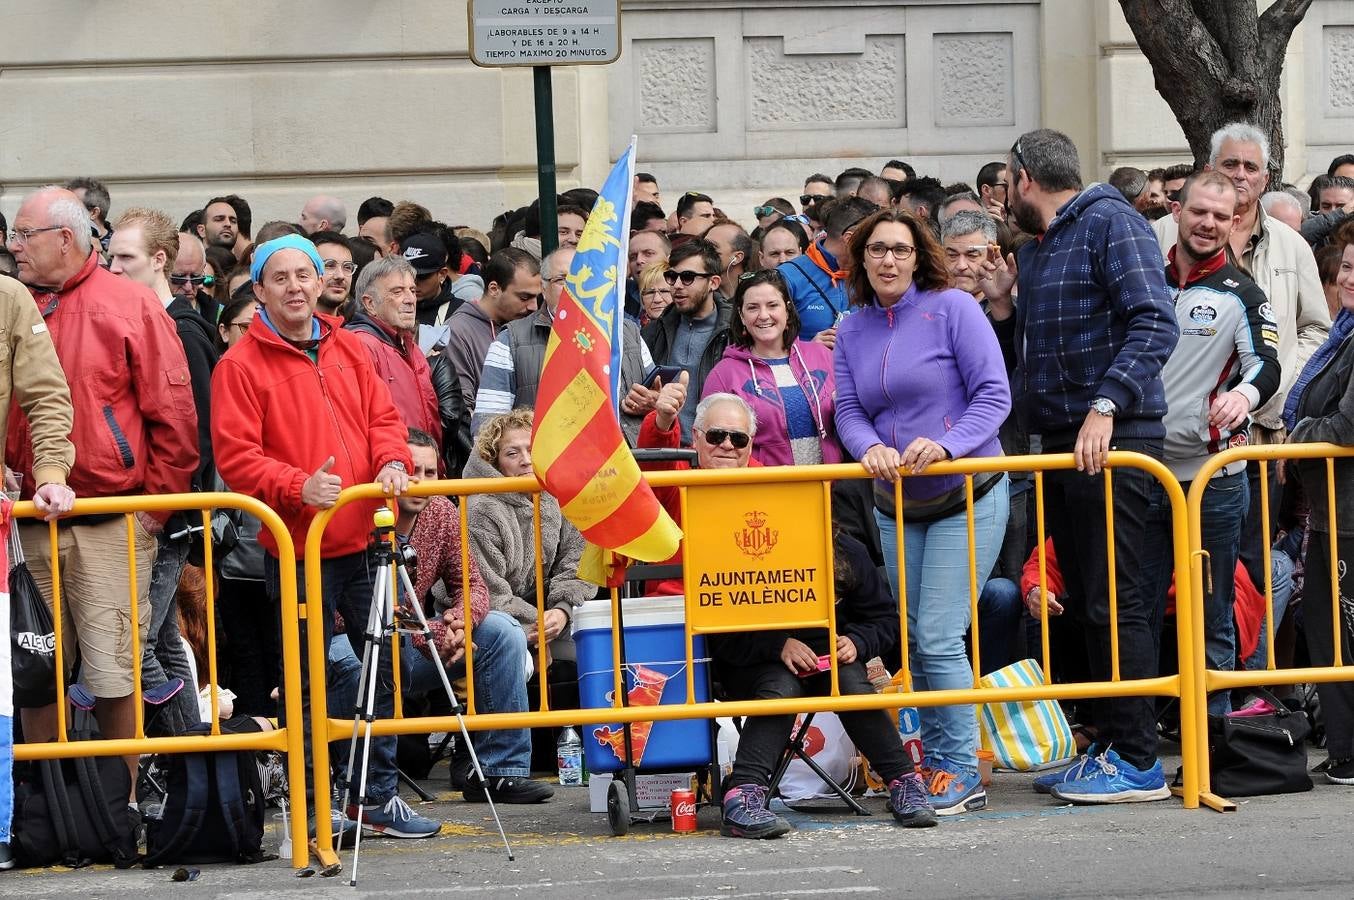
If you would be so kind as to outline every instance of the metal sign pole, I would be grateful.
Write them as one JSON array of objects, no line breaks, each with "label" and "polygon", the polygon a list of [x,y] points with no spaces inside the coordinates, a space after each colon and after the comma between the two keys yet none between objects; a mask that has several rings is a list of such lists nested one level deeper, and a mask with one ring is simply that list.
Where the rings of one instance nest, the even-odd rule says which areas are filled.
[{"label": "metal sign pole", "polygon": [[553,118],[552,68],[548,65],[533,66],[539,205],[540,237],[542,260],[556,249],[558,240],[555,141]]}]

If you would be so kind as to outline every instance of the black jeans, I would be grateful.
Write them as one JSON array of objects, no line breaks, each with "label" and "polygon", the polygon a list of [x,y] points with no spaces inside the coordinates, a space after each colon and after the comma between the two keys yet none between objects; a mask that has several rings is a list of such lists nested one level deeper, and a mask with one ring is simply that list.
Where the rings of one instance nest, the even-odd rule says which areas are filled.
[{"label": "black jeans", "polygon": [[[1083,628],[1090,680],[1108,682],[1111,678],[1111,645],[1108,594],[1111,575],[1117,587],[1119,666],[1122,681],[1157,677],[1157,640],[1152,627],[1155,605],[1149,574],[1158,567],[1151,555],[1147,533],[1149,504],[1156,479],[1141,470],[1125,468],[1113,471],[1113,493],[1115,572],[1109,573],[1103,472],[1093,477],[1074,470],[1052,471],[1045,476],[1047,523],[1069,598],[1069,612]],[[1101,745],[1112,744],[1121,757],[1139,769],[1149,768],[1156,762],[1157,748],[1154,703],[1150,697],[1100,698],[1091,703],[1091,723],[1097,728]],[[1161,459],[1162,445],[1160,440],[1113,439],[1112,449],[1137,452]],[[1073,448],[1048,446],[1045,453],[1068,452]]]},{"label": "black jeans", "polygon": [[[1313,531],[1310,535],[1305,566],[1304,596],[1302,605],[1307,646],[1312,667],[1335,665],[1330,587],[1329,533]],[[1327,747],[1332,760],[1354,757],[1354,681],[1317,684],[1327,735]],[[1354,558],[1354,536],[1339,536],[1338,541],[1340,579],[1339,584],[1341,612],[1341,656],[1344,664],[1354,663],[1354,602],[1347,598],[1354,597],[1354,574],[1347,571],[1347,562]]]},{"label": "black jeans", "polygon": [[[749,717],[745,720],[728,785],[756,784],[767,786],[791,733],[795,718],[793,714]],[[845,732],[887,784],[912,772],[914,767],[902,743],[896,720],[883,710],[838,713]],[[725,666],[721,667],[721,680],[725,690],[734,699],[762,699],[824,695],[830,691],[830,674],[825,672],[802,679],[791,673],[780,660],[744,667]],[[864,664],[858,662],[839,665],[839,684],[841,695],[875,693],[866,675]]]}]

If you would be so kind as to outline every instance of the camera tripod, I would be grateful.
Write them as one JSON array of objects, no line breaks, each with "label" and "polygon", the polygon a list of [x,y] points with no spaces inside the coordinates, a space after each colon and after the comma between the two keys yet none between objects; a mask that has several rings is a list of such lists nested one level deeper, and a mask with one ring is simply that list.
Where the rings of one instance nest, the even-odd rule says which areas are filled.
[{"label": "camera tripod", "polygon": [[[462,714],[462,710],[448,676],[406,566],[415,561],[413,548],[394,546],[395,515],[390,509],[382,507],[374,515],[373,541],[369,552],[377,566],[372,600],[364,633],[358,697],[354,712],[353,729],[348,755],[347,776],[340,810],[346,810],[350,796],[359,735],[362,743],[357,802],[359,813],[367,802],[366,791],[380,658],[383,647],[399,630],[422,634],[430,644],[431,656],[458,725],[460,738],[465,741],[475,775],[486,788],[486,800],[511,862],[514,856],[501,823]],[[351,885],[356,887],[362,830],[360,823],[354,841]],[[402,607],[397,602],[401,587],[408,602]],[[397,613],[412,611],[413,619],[398,617]],[[342,835],[335,852],[342,852]],[[392,585],[392,577],[399,580]]]}]

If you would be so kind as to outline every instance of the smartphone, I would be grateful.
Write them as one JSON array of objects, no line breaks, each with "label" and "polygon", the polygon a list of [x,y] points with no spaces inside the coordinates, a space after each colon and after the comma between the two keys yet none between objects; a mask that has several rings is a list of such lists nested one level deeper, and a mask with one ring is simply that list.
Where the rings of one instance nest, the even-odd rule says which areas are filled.
[{"label": "smartphone", "polygon": [[664,385],[676,380],[684,369],[680,366],[660,365],[653,365],[644,377],[644,386],[651,386],[655,378],[659,378]]}]

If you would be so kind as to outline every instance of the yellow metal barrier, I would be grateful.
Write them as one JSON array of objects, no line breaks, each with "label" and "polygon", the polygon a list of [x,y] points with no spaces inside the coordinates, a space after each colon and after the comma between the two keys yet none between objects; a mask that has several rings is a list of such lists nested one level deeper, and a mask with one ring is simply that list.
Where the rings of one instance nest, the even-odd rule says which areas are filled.
[{"label": "yellow metal barrier", "polygon": [[[1188,499],[1189,539],[1193,559],[1202,560],[1206,555],[1202,550],[1202,505],[1204,493],[1213,474],[1236,461],[1258,461],[1261,467],[1260,508],[1250,520],[1265,529],[1263,562],[1265,571],[1263,590],[1266,605],[1265,616],[1269,638],[1265,669],[1224,671],[1208,669],[1205,652],[1204,605],[1204,565],[1191,567],[1193,613],[1200,626],[1195,631],[1190,667],[1195,673],[1194,731],[1202,737],[1197,746],[1201,802],[1217,811],[1235,810],[1235,803],[1212,792],[1207,735],[1207,695],[1215,691],[1285,683],[1354,681],[1354,666],[1342,665],[1338,567],[1339,554],[1336,542],[1334,460],[1354,456],[1354,448],[1328,444],[1282,444],[1236,447],[1214,455],[1202,467],[1191,484]],[[1334,666],[1277,670],[1274,655],[1274,640],[1278,625],[1273,616],[1272,550],[1268,532],[1271,499],[1268,488],[1269,464],[1300,459],[1323,459],[1326,464],[1326,490],[1329,518],[1324,539],[1314,530],[1311,540],[1329,540],[1330,564],[1330,596],[1333,612]],[[1290,471],[1286,479],[1291,483],[1295,477]]]},{"label": "yellow metal barrier", "polygon": [[[976,688],[977,652],[974,689],[840,696],[834,676],[830,695],[755,701],[706,702],[622,708],[623,691],[616,691],[611,708],[550,710],[546,680],[542,674],[539,713],[476,713],[473,706],[473,676],[466,679],[467,728],[480,730],[778,714],[794,712],[890,709],[1044,699],[1063,700],[1107,697],[1162,696],[1178,698],[1182,708],[1183,803],[1186,808],[1198,807],[1200,743],[1192,662],[1196,636],[1194,608],[1187,581],[1176,589],[1184,595],[1177,618],[1181,661],[1180,674],[1133,680],[1120,680],[1117,663],[1117,629],[1112,627],[1116,649],[1111,682],[1051,683],[1033,687]],[[694,487],[716,485],[781,485],[869,478],[861,465],[839,465],[688,471],[647,471],[644,478],[653,486]],[[320,629],[309,629],[312,730],[319,737],[313,742],[316,817],[323,822],[329,813],[328,741],[352,736],[352,720],[328,719],[324,694],[326,653]],[[950,461],[930,466],[927,475],[968,475],[969,526],[972,537],[972,475],[986,472],[1032,471],[1035,477],[1041,585],[1046,584],[1043,472],[1076,468],[1072,455],[1065,454]],[[1171,505],[1176,567],[1186,567],[1190,558],[1185,496],[1178,482],[1159,461],[1137,453],[1111,452],[1108,469],[1137,468],[1162,482]],[[306,538],[305,557],[307,597],[321,596],[321,550],[325,528],[338,510],[353,502],[385,499],[375,484],[345,489],[335,506],[317,515]],[[467,497],[474,494],[539,493],[542,488],[533,477],[432,481],[410,486],[409,495]],[[454,717],[385,718],[371,723],[374,736],[456,730]],[[463,565],[464,618],[466,622],[467,672],[473,674],[472,627],[469,605],[468,566]],[[539,663],[544,671],[544,585],[538,571],[537,586]],[[1046,592],[1042,613],[1044,672],[1050,672]],[[463,562],[469,553],[466,502],[459,504]],[[907,647],[905,589],[900,583],[900,635],[904,655]],[[970,593],[974,605],[979,587],[970,539]],[[317,840],[322,860],[333,851],[329,836],[322,828]],[[685,651],[690,662],[693,635],[688,617]],[[539,505],[532,515],[538,549],[540,538]],[[613,616],[612,648],[622,640]],[[977,645],[977,616],[973,617],[973,644]],[[1107,496],[1112,487],[1112,475],[1106,479]]]},{"label": "yellow metal barrier", "polygon": [[[50,759],[245,750],[279,751],[287,754],[293,867],[302,867],[307,863],[306,809],[302,731],[299,726],[252,734],[221,734],[218,719],[219,702],[215,639],[215,585],[210,575],[213,566],[211,541],[205,541],[205,568],[207,572],[208,671],[213,715],[209,734],[146,738],[141,681],[141,640],[139,627],[131,627],[135,725],[133,738],[71,741],[68,733],[61,580],[58,541],[60,524],[50,523],[52,595],[57,676],[56,691],[57,738],[54,742],[17,744],[15,748],[15,760]],[[299,651],[294,550],[290,535],[277,514],[257,499],[234,493],[200,493],[151,496],[78,499],[70,516],[126,516],[131,623],[139,623],[135,514],[162,512],[199,512],[204,530],[210,536],[212,509],[235,508],[258,518],[276,540],[281,561],[283,674],[288,722],[301,723]],[[13,507],[14,528],[20,519],[38,517],[32,502],[19,502]],[[185,685],[184,690],[197,694],[196,685]]]}]

